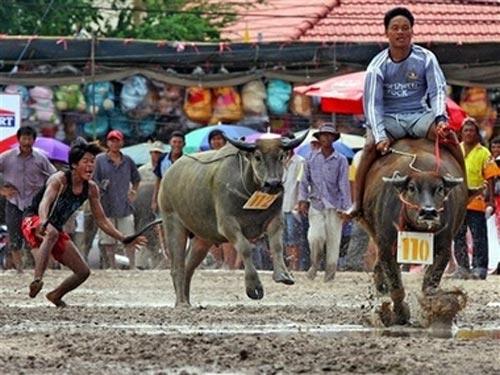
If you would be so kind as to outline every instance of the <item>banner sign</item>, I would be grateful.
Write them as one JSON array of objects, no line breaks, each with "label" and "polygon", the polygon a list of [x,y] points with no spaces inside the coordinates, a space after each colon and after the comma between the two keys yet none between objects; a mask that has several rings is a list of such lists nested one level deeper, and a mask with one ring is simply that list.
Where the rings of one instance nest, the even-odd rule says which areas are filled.
[{"label": "banner sign", "polygon": [[21,99],[20,95],[0,94],[0,141],[16,134],[18,129],[21,125]]}]

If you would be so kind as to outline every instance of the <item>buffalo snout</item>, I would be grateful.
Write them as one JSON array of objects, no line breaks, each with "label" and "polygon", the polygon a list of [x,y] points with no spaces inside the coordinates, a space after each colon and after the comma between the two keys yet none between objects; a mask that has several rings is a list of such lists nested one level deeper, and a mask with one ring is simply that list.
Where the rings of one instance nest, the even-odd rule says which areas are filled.
[{"label": "buffalo snout", "polygon": [[433,221],[438,219],[439,215],[438,210],[434,207],[433,207],[428,206],[421,208],[418,215],[420,220],[428,220]]},{"label": "buffalo snout", "polygon": [[271,194],[275,194],[279,192],[282,188],[282,184],[281,180],[277,179],[271,179],[265,181],[263,187],[263,191],[266,193]]}]

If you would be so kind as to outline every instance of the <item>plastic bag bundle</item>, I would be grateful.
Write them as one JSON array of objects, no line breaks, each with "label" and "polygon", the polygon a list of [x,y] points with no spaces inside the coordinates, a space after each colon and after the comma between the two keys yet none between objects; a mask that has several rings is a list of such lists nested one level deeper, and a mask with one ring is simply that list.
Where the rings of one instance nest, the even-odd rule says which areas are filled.
[{"label": "plastic bag bundle", "polygon": [[6,94],[16,95],[20,95],[21,99],[21,118],[24,120],[29,118],[32,114],[32,110],[29,105],[30,99],[30,95],[27,87],[20,85],[9,85],[5,87],[4,92]]},{"label": "plastic bag bundle", "polygon": [[117,108],[111,112],[110,111],[109,117],[110,125],[111,129],[121,131],[125,137],[131,137],[133,134],[133,124],[131,120],[123,113]]},{"label": "plastic bag bundle", "polygon": [[114,88],[111,82],[107,81],[100,82],[93,83],[85,85],[85,98],[87,106],[87,112],[91,114],[100,114],[113,109],[115,105],[114,104],[115,97],[114,94]]},{"label": "plastic bag bundle", "polygon": [[41,86],[36,86],[29,90],[31,101],[30,107],[33,111],[33,113],[29,120],[40,122],[55,124],[59,124],[60,120],[56,112],[55,107],[53,101],[53,91],[49,87]]},{"label": "plastic bag bundle", "polygon": [[267,100],[266,100],[269,111],[273,114],[277,115],[281,115],[286,114],[288,110],[288,106],[292,91],[292,87],[290,83],[280,80],[270,80],[267,89]]},{"label": "plastic bag bundle", "polygon": [[83,129],[84,135],[88,138],[98,138],[102,137],[107,134],[109,127],[109,120],[107,115],[99,115],[95,117],[95,122],[91,121],[84,124]]},{"label": "plastic bag bundle", "polygon": [[311,97],[301,94],[297,93],[293,93],[290,108],[293,114],[303,117],[310,117],[312,114],[312,104]]},{"label": "plastic bag bundle", "polygon": [[55,103],[57,109],[61,111],[85,111],[86,105],[85,98],[81,90],[79,85],[75,84],[69,85],[63,85],[58,87],[55,91],[56,102]]},{"label": "plastic bag bundle", "polygon": [[262,116],[267,114],[267,110],[265,102],[267,96],[266,92],[266,88],[262,81],[258,80],[246,83],[242,88],[242,97],[243,109],[245,114],[253,116]]},{"label": "plastic bag bundle", "polygon": [[156,91],[153,86],[149,84],[148,80],[144,76],[136,75],[126,79],[122,88],[120,96],[122,112],[135,119],[139,119],[144,118],[154,113],[157,104],[158,98]]},{"label": "plastic bag bundle", "polygon": [[221,122],[227,123],[238,122],[242,117],[241,98],[237,90],[233,87],[220,87],[214,89],[213,93],[215,97],[213,113],[210,123],[215,124]]},{"label": "plastic bag bundle", "polygon": [[164,116],[171,115],[175,113],[177,109],[181,107],[183,96],[182,88],[179,86],[172,85],[161,82],[153,81],[153,83],[157,90],[158,98],[157,107],[156,111],[159,115]]},{"label": "plastic bag bundle", "polygon": [[187,88],[185,96],[185,100],[183,108],[186,115],[189,119],[197,123],[206,124],[211,119],[212,115],[212,94],[210,89],[205,88],[196,86]]}]

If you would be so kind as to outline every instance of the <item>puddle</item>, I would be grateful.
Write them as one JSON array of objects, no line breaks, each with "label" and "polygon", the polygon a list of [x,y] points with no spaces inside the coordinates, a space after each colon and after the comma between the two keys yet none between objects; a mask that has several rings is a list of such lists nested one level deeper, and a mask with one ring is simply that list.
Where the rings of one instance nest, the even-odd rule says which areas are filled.
[{"label": "puddle", "polygon": [[466,341],[479,339],[494,340],[500,340],[500,327],[482,327],[478,329],[454,327],[450,329],[423,329],[407,327],[373,328],[356,325],[316,324],[307,324],[299,323],[264,325],[231,324],[219,325],[171,325],[129,324],[83,323],[59,322],[55,323],[47,322],[27,322],[14,325],[3,325],[2,334],[22,331],[36,333],[52,332],[57,331],[86,333],[93,331],[122,331],[139,334],[150,335],[255,335],[270,334],[279,335],[304,334],[312,334],[345,337],[393,337],[397,338],[408,337],[424,337],[462,340]]}]

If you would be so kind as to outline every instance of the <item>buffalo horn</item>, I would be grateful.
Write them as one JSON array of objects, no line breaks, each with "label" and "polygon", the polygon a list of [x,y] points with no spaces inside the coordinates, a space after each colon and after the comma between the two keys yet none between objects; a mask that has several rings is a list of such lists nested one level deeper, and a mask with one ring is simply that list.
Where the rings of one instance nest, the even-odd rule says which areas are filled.
[{"label": "buffalo horn", "polygon": [[256,147],[255,143],[249,143],[239,140],[232,139],[232,138],[225,135],[224,134],[224,138],[231,144],[239,149],[243,151],[251,152],[255,151]]},{"label": "buffalo horn", "polygon": [[282,141],[282,146],[285,151],[291,150],[295,148],[301,144],[306,138],[308,134],[308,131],[307,131],[299,138],[288,141],[289,142]]}]

